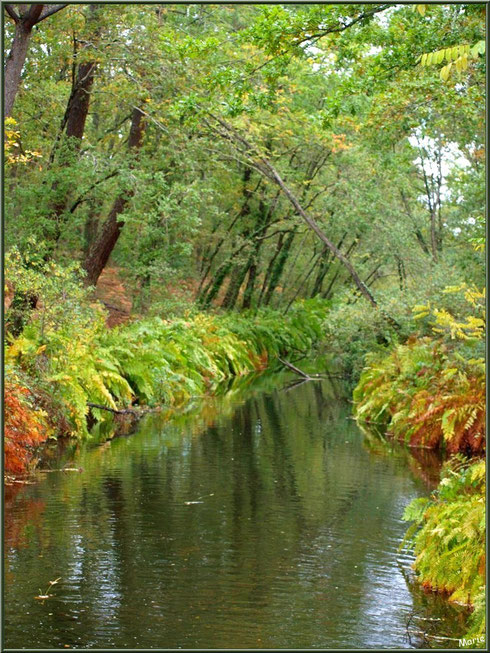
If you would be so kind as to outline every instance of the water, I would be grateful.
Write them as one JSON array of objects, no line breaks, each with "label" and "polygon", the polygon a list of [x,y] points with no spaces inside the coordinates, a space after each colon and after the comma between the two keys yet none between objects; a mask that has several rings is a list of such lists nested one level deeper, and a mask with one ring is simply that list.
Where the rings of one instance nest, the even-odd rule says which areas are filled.
[{"label": "water", "polygon": [[[391,449],[362,435],[349,414],[349,406],[330,383],[309,382],[290,387],[291,378],[264,379],[244,393],[208,401],[193,413],[167,420],[162,416],[147,416],[134,433],[97,447],[80,446],[70,465],[84,471],[46,473],[40,483],[20,488],[6,488],[5,641],[6,648],[210,648],[409,648],[423,645],[423,630],[439,637],[461,637],[465,631],[465,615],[437,598],[409,588],[404,573],[412,560],[396,550],[407,526],[400,518],[411,498],[429,493],[433,475],[399,446]],[[53,595],[44,601],[37,599],[58,576],[62,579],[47,592]],[[430,639],[440,647],[455,642]],[[55,467],[65,461],[54,459],[50,464]]]}]

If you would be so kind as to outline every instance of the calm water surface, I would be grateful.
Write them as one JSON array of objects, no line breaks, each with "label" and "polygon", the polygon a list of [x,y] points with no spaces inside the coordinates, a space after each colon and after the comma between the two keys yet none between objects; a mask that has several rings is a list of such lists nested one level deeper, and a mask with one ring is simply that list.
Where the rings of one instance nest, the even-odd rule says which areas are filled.
[{"label": "calm water surface", "polygon": [[[70,466],[80,466],[84,471],[46,473],[38,484],[20,488],[6,488],[5,601],[5,645],[9,648],[210,648],[419,648],[423,642],[420,632],[427,631],[439,637],[459,637],[465,633],[465,615],[436,598],[409,589],[404,575],[411,558],[396,551],[407,525],[400,518],[410,499],[430,492],[430,473],[405,451],[368,441],[349,417],[350,408],[330,383],[306,383],[293,387],[285,376],[259,382],[245,393],[209,401],[193,415],[182,415],[166,422],[161,416],[148,416],[131,436],[117,438],[103,445],[79,448]],[[62,579],[48,592],[54,596],[44,601],[34,599],[58,576]],[[432,640],[442,647],[451,640]]]}]

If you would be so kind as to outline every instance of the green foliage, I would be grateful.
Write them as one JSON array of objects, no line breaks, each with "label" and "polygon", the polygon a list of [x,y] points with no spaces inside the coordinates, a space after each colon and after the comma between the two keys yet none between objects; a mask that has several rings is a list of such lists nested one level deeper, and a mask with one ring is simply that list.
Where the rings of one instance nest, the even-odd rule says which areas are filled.
[{"label": "green foliage", "polygon": [[485,374],[482,344],[485,331],[484,292],[463,285],[445,288],[443,293],[453,299],[453,308],[432,308],[428,305],[418,305],[413,308],[415,320],[426,320],[425,333],[431,330],[433,334],[418,339],[412,336],[406,344],[398,344],[388,355],[370,354],[366,359],[367,364],[354,391],[355,411],[358,419],[378,423],[389,429],[393,436],[414,446],[443,447],[452,452],[461,451],[480,452],[484,449],[485,427]]},{"label": "green foliage", "polygon": [[[306,355],[319,340],[325,340],[328,356],[357,378],[367,363],[354,394],[358,419],[384,424],[397,437],[416,445],[480,451],[484,440],[483,307],[483,219],[485,203],[484,5],[428,5],[190,6],[142,5],[68,5],[32,33],[13,116],[6,122],[6,276],[10,303],[6,312],[8,376],[14,389],[12,405],[22,409],[17,390],[28,387],[34,412],[44,410],[55,432],[87,436],[88,402],[118,408],[134,405],[176,405],[213,391],[221,381],[273,364],[278,357]],[[82,287],[80,267],[117,200],[125,204],[117,219],[122,230],[112,255],[140,319],[108,331],[105,312]],[[272,180],[250,165],[248,143],[275,166],[295,196],[374,293],[379,309],[375,310],[353,291],[352,277],[303,224]],[[81,141],[65,139],[66,119],[76,102],[69,102],[79,63],[97,65]],[[137,157],[127,154],[128,120],[135,106],[144,113],[145,137]],[[470,562],[464,559],[468,588],[475,596],[475,627],[478,632],[481,610]],[[201,314],[197,306],[253,309],[240,312]],[[420,525],[430,509],[418,502],[408,513]],[[223,128],[223,118],[238,132],[238,145]],[[474,525],[477,505],[461,510]],[[12,43],[14,24],[6,21],[6,44]],[[101,424],[107,412],[93,408],[92,415]],[[461,540],[474,538],[469,524]],[[396,330],[384,316],[396,319]]]},{"label": "green foliage", "polygon": [[[225,379],[246,374],[274,363],[277,357],[308,353],[321,336],[326,304],[318,300],[301,301],[294,305],[286,318],[272,309],[262,309],[256,314],[209,315],[198,313],[170,320],[154,317],[106,330],[104,313],[98,304],[92,304],[73,276],[74,268],[64,268],[50,264],[50,281],[44,285],[42,277],[46,264],[39,264],[38,268],[23,267],[18,256],[9,254],[9,277],[15,281],[16,292],[38,293],[38,307],[18,337],[9,337],[6,356],[12,374],[17,370],[35,381],[63,411],[71,425],[70,431],[77,436],[87,436],[88,402],[116,409],[136,403],[153,406],[181,404],[190,398],[210,392]],[[107,412],[93,407],[91,413],[98,422],[107,419]],[[70,308],[68,313],[58,311],[60,305]],[[10,308],[7,312],[7,324],[11,318]]]},{"label": "green foliage", "polygon": [[485,568],[485,461],[472,462],[457,456],[444,466],[441,483],[430,499],[416,499],[405,509],[404,520],[415,522],[406,539],[416,554],[414,567],[421,583],[427,588],[449,594],[450,600],[461,603],[476,605],[471,631],[473,635],[483,634],[484,626],[482,604],[484,600]]},{"label": "green foliage", "polygon": [[[14,156],[6,171],[6,246],[18,246],[22,254],[31,237],[46,241],[46,253],[58,261],[82,261],[120,193],[129,200],[119,219],[125,224],[112,257],[132,291],[138,311],[155,315],[154,304],[164,304],[181,284],[201,289],[223,277],[209,305],[221,303],[220,291],[237,278],[242,282],[234,306],[239,306],[247,288],[248,305],[285,307],[296,297],[341,297],[352,290],[352,280],[321,254],[315,235],[301,232],[301,222],[271,181],[254,171],[244,184],[244,159],[209,117],[225,118],[277,167],[301,202],[365,279],[379,270],[369,283],[375,295],[395,286],[399,268],[415,288],[424,282],[430,265],[430,212],[419,191],[425,183],[413,137],[422,130],[446,143],[444,167],[451,169],[441,206],[441,241],[436,268],[464,270],[462,281],[473,281],[483,270],[482,261],[470,251],[473,223],[484,212],[483,107],[484,71],[479,53],[461,86],[441,84],[434,66],[424,66],[416,76],[412,75],[421,48],[435,52],[465,43],[480,44],[485,23],[480,7],[428,6],[413,12],[409,6],[361,5],[217,6],[210,11],[195,5],[178,12],[166,5],[92,8],[71,4],[34,30],[23,72],[23,92],[15,99],[15,125],[9,121],[8,154],[18,149],[27,160]],[[97,63],[82,144],[66,140],[62,127],[76,65],[92,61]],[[146,129],[143,145],[136,160],[127,153],[128,118],[134,105],[144,110]],[[12,22],[7,21],[7,48],[12,35]],[[256,275],[248,287],[247,271]],[[265,214],[267,225],[258,225]]]},{"label": "green foliage", "polygon": [[[478,308],[466,300],[464,293],[465,289],[469,290],[467,284],[461,283],[461,278],[456,272],[441,268],[431,268],[427,269],[423,285],[409,281],[402,289],[390,285],[378,289],[376,295],[380,310],[374,311],[357,297],[353,297],[350,293],[336,297],[328,314],[325,337],[330,357],[348,373],[355,384],[358,380],[366,362],[366,355],[376,353],[380,355],[396,345],[403,343],[411,336],[417,334],[422,337],[436,335],[434,328],[442,328],[441,324],[434,323],[435,315],[432,307],[437,307],[441,314],[457,315],[459,320],[465,323],[476,312],[481,319],[481,296],[477,298]],[[468,344],[468,358],[482,356],[481,341],[477,342],[473,339]],[[396,331],[384,317],[387,313],[400,325]],[[447,288],[448,279],[454,280],[455,284],[454,288]]]},{"label": "green foliage", "polygon": [[367,358],[368,363],[354,391],[355,413],[359,420],[380,424],[387,428],[394,437],[411,445],[435,448],[442,447],[452,452],[461,451],[481,452],[484,448],[485,428],[485,379],[481,361],[474,359],[467,360],[459,354],[442,343],[424,338],[398,346],[387,356],[372,355]]}]

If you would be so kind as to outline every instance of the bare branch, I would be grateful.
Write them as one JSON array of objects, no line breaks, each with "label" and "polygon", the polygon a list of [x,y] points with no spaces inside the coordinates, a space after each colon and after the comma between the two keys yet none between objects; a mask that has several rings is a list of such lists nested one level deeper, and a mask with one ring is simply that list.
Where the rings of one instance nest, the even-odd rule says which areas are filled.
[{"label": "bare branch", "polygon": [[309,215],[305,211],[296,197],[285,183],[275,168],[269,160],[262,156],[260,152],[240,133],[229,123],[220,117],[212,114],[208,111],[208,115],[218,123],[225,131],[227,138],[234,143],[243,153],[251,158],[250,165],[257,168],[263,175],[278,185],[297,213],[306,223],[310,228],[327,247],[333,255],[347,270],[358,289],[370,303],[373,307],[377,308],[377,303],[369,290],[360,278],[350,262],[320,228],[316,221]]},{"label": "bare branch", "polygon": [[67,4],[55,4],[53,5],[45,5],[40,16],[37,21],[38,23],[68,6]]},{"label": "bare branch", "polygon": [[16,23],[20,20],[20,16],[15,12],[13,6],[10,4],[4,4],[4,6],[5,10],[8,14],[14,21]]}]

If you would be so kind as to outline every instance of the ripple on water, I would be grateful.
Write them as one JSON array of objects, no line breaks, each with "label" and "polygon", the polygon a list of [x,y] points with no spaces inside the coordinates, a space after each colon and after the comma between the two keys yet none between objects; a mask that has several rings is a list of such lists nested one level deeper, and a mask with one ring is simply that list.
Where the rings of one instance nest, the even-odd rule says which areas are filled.
[{"label": "ripple on water", "polygon": [[[63,648],[65,644],[89,648],[408,648],[407,621],[411,616],[440,618],[440,633],[461,635],[464,620],[432,597],[410,591],[403,576],[412,563],[412,555],[397,550],[407,525],[400,519],[409,500],[429,491],[412,473],[405,455],[378,455],[364,446],[362,435],[348,415],[348,406],[335,398],[328,383],[304,384],[288,391],[255,392],[247,402],[237,401],[235,413],[197,431],[198,417],[165,424],[157,417],[148,417],[133,436],[116,440],[103,448],[82,448],[75,463],[85,469],[82,474],[47,474],[47,479],[9,498],[6,517],[10,526],[6,549],[6,641],[9,647]],[[33,598],[59,575],[63,579],[52,589],[53,597],[43,603]]]}]

